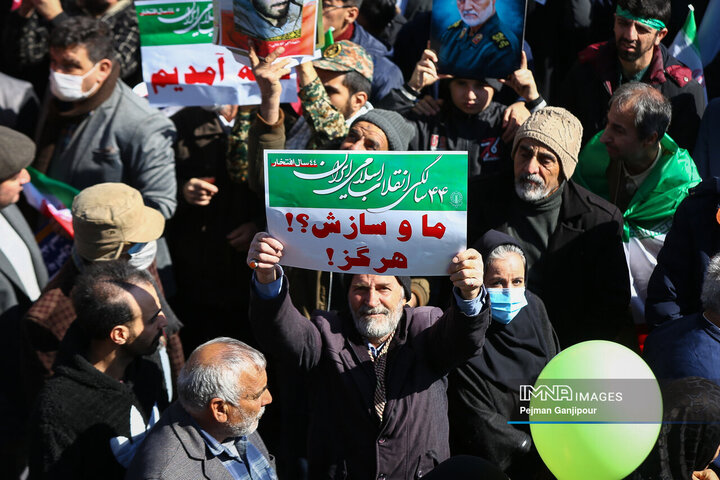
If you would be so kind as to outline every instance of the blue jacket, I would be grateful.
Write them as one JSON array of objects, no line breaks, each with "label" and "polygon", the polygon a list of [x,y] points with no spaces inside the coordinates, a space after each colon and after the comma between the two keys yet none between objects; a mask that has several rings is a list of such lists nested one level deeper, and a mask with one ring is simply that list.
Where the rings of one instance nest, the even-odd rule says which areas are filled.
[{"label": "blue jacket", "polygon": [[720,384],[720,328],[706,320],[700,312],[663,324],[652,331],[646,340],[644,350],[644,358],[655,374],[658,379],[675,379],[693,376],[705,378]]},{"label": "blue jacket", "polygon": [[366,49],[371,56],[374,64],[372,87],[370,98],[371,103],[376,104],[393,89],[402,87],[404,81],[400,68],[390,60],[391,52],[385,45],[374,37],[363,28],[356,21],[354,24],[354,30],[350,40]]},{"label": "blue jacket", "polygon": [[720,136],[716,134],[720,129],[720,98],[716,98],[711,101],[705,110],[701,121],[696,144],[693,152],[693,156],[700,175],[703,179],[720,176],[720,159],[716,158],[720,156]]},{"label": "blue jacket", "polygon": [[646,305],[646,320],[651,328],[663,322],[701,311],[700,295],[702,283],[710,258],[720,250],[720,226],[716,218],[720,196],[720,183],[718,178],[709,178],[689,191],[689,195],[680,205],[675,214],[672,226],[658,255],[656,267],[649,281]]}]

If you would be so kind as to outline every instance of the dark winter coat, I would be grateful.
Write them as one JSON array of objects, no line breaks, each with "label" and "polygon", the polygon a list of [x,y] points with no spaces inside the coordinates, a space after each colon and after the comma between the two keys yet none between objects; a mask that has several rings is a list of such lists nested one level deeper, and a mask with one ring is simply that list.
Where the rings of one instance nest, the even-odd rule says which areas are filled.
[{"label": "dark winter coat", "polygon": [[366,342],[360,337],[349,314],[315,311],[310,320],[301,315],[290,301],[286,277],[280,295],[275,299],[263,300],[253,293],[251,300],[250,320],[262,348],[278,361],[310,372],[310,390],[313,394],[309,446],[310,477],[316,479],[321,471],[325,478],[380,479],[406,479],[419,478],[449,456],[446,381],[445,374],[480,351],[490,319],[487,302],[478,317],[467,317],[454,306],[444,313],[438,307],[405,308],[388,353],[386,376],[386,406],[382,423],[378,421],[373,405],[376,377]]},{"label": "dark winter coat", "polygon": [[[551,322],[563,348],[585,340],[598,339],[612,340],[633,325],[628,311],[630,299],[629,276],[621,238],[623,223],[622,215],[617,207],[569,180],[563,189],[557,229],[550,235],[547,249],[533,266],[527,287],[539,296],[545,304]],[[523,205],[514,191],[512,182],[482,181],[471,184],[469,188],[468,232],[470,245],[490,228],[508,233],[508,220]]]},{"label": "dark winter coat", "polygon": [[71,328],[66,335],[65,349],[56,366],[55,376],[46,383],[41,393],[31,421],[30,479],[52,478],[57,479],[123,479],[125,469],[117,460],[110,443],[112,438],[125,437],[131,445],[140,441],[129,439],[138,432],[137,427],[130,429],[133,414],[142,416],[142,422],[147,426],[154,404],[162,411],[167,405],[167,394],[163,387],[162,375],[157,366],[148,360],[140,358],[127,368],[125,381],[121,382],[99,371],[75,348],[83,342],[77,341],[80,333]]},{"label": "dark winter coat", "polygon": [[371,93],[369,98],[372,103],[377,103],[393,89],[401,87],[403,83],[402,71],[390,60],[391,52],[382,42],[374,37],[363,28],[356,21],[354,24],[354,32],[349,40],[363,47],[370,55],[374,63],[373,79],[371,87]]},{"label": "dark winter coat", "polygon": [[[446,106],[435,116],[419,116],[409,111],[414,104],[402,90],[396,88],[383,101],[381,108],[404,112],[408,112],[405,117],[415,125],[417,134],[410,142],[409,150],[468,151],[468,178],[491,175],[511,171],[510,154],[510,147],[502,141],[502,123],[506,106],[492,101],[486,109],[475,115],[468,115],[451,105]],[[450,99],[446,99],[447,104],[451,103]]]},{"label": "dark winter coat", "polygon": [[493,321],[486,334],[486,342],[482,353],[450,373],[448,393],[452,455],[468,454],[488,459],[508,473],[512,472],[512,478],[528,478],[543,465],[534,449],[528,426],[507,424],[513,420],[527,421],[528,417],[519,413],[521,405],[528,406],[527,402],[520,402],[519,389],[521,384],[534,385],[543,367],[561,350],[542,301],[527,289],[525,295],[528,303],[508,325]]},{"label": "dark winter coat", "polygon": [[689,191],[689,195],[680,205],[676,211],[672,226],[658,255],[656,267],[649,280],[646,304],[646,320],[651,327],[672,320],[703,311],[700,299],[702,284],[710,258],[720,251],[720,226],[716,217],[720,198],[720,182],[718,178],[709,178]]},{"label": "dark winter coat", "polygon": [[[605,42],[591,45],[580,53],[578,61],[569,73],[553,104],[567,108],[580,120],[583,126],[583,145],[605,126],[608,103],[613,93],[619,86],[621,77],[620,66],[614,43]],[[690,150],[694,147],[701,117],[705,108],[704,94],[701,86],[692,77],[692,71],[669,54],[663,44],[655,48],[652,60],[642,80],[660,91],[672,103],[672,121],[667,133],[680,147]]]}]

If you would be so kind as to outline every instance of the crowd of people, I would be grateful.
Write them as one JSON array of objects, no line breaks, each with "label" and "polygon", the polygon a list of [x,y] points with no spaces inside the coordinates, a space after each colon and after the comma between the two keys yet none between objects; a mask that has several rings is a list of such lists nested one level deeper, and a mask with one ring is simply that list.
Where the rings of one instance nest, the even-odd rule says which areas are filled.
[{"label": "crowd of people", "polygon": [[[429,47],[432,0],[322,0],[323,28],[334,36],[319,58],[293,67],[280,46],[261,59],[250,44],[249,59],[260,94],[260,105],[210,105],[159,110],[132,89],[142,80],[138,23],[132,0],[24,0],[2,3],[0,69],[0,320],[3,327],[0,402],[0,477],[11,479],[374,479],[554,479],[537,451],[521,408],[520,385],[533,385],[546,364],[564,349],[587,340],[613,340],[643,355],[661,384],[665,422],[651,454],[628,479],[719,479],[720,429],[720,152],[718,59],[706,66],[704,82],[667,50],[685,18],[685,3],[668,0],[565,1],[529,2],[523,39],[512,34],[498,15],[495,0],[456,0],[461,18],[442,35],[457,47],[454,60]],[[425,277],[340,274],[282,266],[284,243],[266,232],[264,150],[465,151],[468,157],[467,249],[447,256],[447,277]],[[38,210],[36,181],[63,183],[69,214],[47,221],[48,204]],[[282,78],[297,73],[298,104],[281,104]],[[502,65],[510,75],[493,78],[472,75],[489,64]],[[245,8],[289,8],[290,0],[269,6],[254,0]],[[445,62],[456,63],[462,75],[447,75]],[[700,22],[708,2],[700,1],[695,14]]]}]

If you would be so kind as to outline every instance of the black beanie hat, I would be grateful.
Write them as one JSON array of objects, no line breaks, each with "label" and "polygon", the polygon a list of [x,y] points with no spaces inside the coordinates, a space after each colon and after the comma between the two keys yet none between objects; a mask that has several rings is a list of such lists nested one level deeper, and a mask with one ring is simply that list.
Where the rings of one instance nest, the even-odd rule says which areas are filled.
[{"label": "black beanie hat", "polygon": [[[410,301],[412,295],[411,290],[411,276],[394,276],[398,281],[402,287],[406,301]],[[351,285],[354,274],[343,274],[343,280],[344,284],[346,293],[346,298],[348,292]]]}]

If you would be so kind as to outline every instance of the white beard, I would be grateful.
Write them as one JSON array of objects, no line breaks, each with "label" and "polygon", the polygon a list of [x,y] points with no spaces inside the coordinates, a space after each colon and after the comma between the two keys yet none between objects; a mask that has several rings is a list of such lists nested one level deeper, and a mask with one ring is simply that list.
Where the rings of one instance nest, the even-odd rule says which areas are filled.
[{"label": "white beard", "polygon": [[494,10],[491,5],[486,9],[480,12],[475,11],[463,10],[460,11],[460,14],[463,21],[465,23],[470,27],[475,27],[483,24],[494,14]]},{"label": "white beard", "polygon": [[[365,306],[360,307],[357,312],[351,311],[356,328],[363,337],[371,340],[376,339],[381,339],[387,336],[395,330],[403,313],[403,304],[399,303],[397,307],[392,311],[384,307],[380,306],[372,308]],[[379,318],[368,318],[369,315],[384,315]]]},{"label": "white beard", "polygon": [[229,432],[229,436],[234,437],[248,436],[252,434],[258,427],[260,418],[264,414],[265,408],[264,405],[260,410],[256,416],[252,417],[245,418],[242,422],[232,425],[227,425]]},{"label": "white beard", "polygon": [[528,175],[523,175],[520,179],[515,181],[515,190],[519,198],[525,201],[537,201],[548,195],[546,183],[538,174],[530,174]]}]

